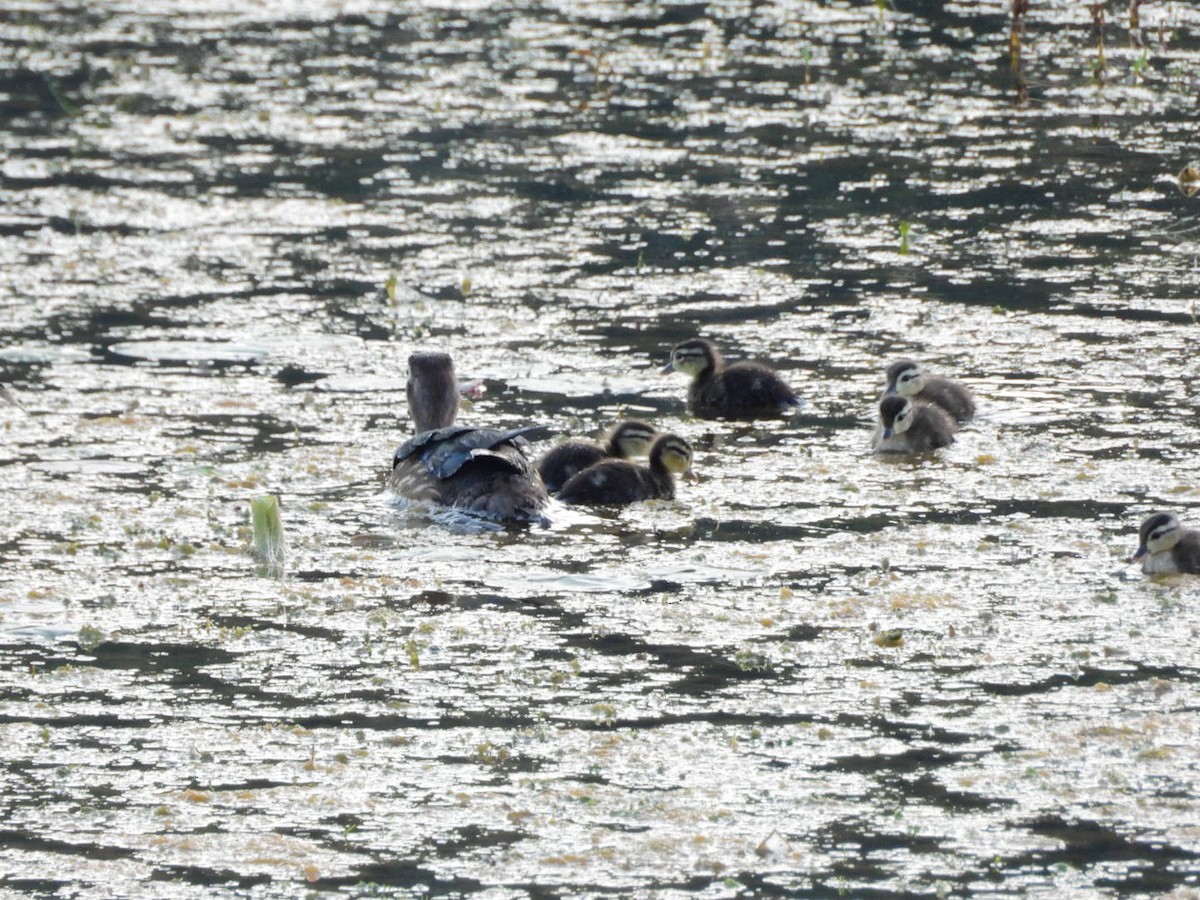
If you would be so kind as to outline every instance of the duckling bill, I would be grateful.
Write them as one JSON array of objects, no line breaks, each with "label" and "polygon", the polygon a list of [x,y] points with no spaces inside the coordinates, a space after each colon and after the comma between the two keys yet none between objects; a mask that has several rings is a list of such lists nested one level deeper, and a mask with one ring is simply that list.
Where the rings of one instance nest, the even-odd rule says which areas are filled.
[{"label": "duckling bill", "polygon": [[396,450],[387,487],[406,499],[452,507],[490,520],[547,522],[542,511],[550,501],[541,480],[529,461],[530,446],[524,435],[542,426],[503,430],[456,425],[459,397],[459,389],[451,357],[443,352],[423,352],[410,355],[406,394],[416,434]]},{"label": "duckling bill", "polygon": [[595,506],[625,505],[643,500],[658,499],[673,499],[675,495],[673,475],[691,473],[692,451],[687,441],[673,433],[658,438],[651,447],[647,466],[640,466],[625,460],[607,459],[597,463],[572,476],[563,486],[558,499],[567,504]]},{"label": "duckling bill", "polygon": [[1184,528],[1175,515],[1168,513],[1155,513],[1143,521],[1139,533],[1139,545],[1131,561],[1140,561],[1143,572],[1148,575],[1171,574],[1200,574],[1200,532]]},{"label": "duckling bill", "polygon": [[546,453],[538,462],[537,469],[548,491],[555,493],[575,474],[605,459],[627,459],[645,454],[658,433],[652,426],[642,420],[624,420],[614,427],[603,445],[584,440],[568,440],[559,444]]},{"label": "duckling bill", "polygon": [[872,441],[873,449],[878,452],[922,453],[948,446],[954,442],[957,427],[951,416],[938,406],[894,394],[886,394],[879,404],[879,419]]},{"label": "duckling bill", "polygon": [[699,418],[748,420],[779,416],[801,405],[801,401],[781,377],[768,367],[760,363],[747,361],[726,365],[720,352],[712,342],[697,338],[680,343],[672,349],[669,362],[661,370],[662,374],[678,371],[693,377],[688,392],[688,407],[690,412]]}]

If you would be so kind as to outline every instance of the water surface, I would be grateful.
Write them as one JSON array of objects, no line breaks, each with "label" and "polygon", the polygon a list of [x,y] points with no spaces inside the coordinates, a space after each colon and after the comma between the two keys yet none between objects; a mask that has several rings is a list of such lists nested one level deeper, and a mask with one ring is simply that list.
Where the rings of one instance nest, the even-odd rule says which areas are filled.
[{"label": "water surface", "polygon": [[[378,2],[75,4],[29,0],[0,13],[0,327],[0,374],[27,410],[0,405],[0,612],[3,888],[32,896],[484,895],[489,896],[1189,896],[1200,888],[1197,703],[1200,588],[1192,578],[1145,579],[1127,564],[1141,517],[1160,507],[1200,524],[1196,301],[1200,206],[1177,175],[1195,157],[1200,29],[1189,3],[1143,4],[1139,31],[1109,2],[1101,33],[1080,3],[1032,4],[1018,77],[1010,70],[1008,3],[737,2]],[[402,379],[408,352],[442,347],[488,390],[463,416],[498,426],[544,421],[556,432],[593,434],[631,413],[692,439],[701,480],[673,501],[596,514],[559,509],[550,529],[467,534],[381,497],[390,453],[409,431]],[[877,460],[865,447],[885,363],[904,354],[967,382],[982,411],[949,450],[922,460]],[[702,333],[737,358],[769,358],[808,402],[791,420],[740,425],[689,418],[683,380],[657,376],[671,344]],[[266,492],[280,495],[290,545],[285,574],[262,573],[248,553],[247,505]]]}]

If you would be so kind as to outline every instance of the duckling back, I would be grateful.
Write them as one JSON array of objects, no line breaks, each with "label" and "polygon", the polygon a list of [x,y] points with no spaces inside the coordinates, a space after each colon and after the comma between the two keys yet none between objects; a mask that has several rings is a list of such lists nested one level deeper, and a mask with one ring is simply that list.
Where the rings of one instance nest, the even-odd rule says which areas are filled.
[{"label": "duckling back", "polygon": [[792,390],[775,372],[763,365],[752,362],[739,362],[713,373],[706,378],[697,377],[689,387],[688,400],[689,410],[699,418],[722,418],[746,420],[779,416],[799,406],[801,402]]}]

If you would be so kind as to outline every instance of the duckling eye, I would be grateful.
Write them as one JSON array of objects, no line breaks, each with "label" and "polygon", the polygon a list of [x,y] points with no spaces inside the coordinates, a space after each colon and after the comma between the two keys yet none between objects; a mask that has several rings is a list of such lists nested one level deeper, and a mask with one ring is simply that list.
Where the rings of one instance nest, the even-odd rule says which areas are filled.
[{"label": "duckling eye", "polygon": [[1160,539],[1175,529],[1168,527],[1157,529],[1151,534],[1151,539],[1156,540]]},{"label": "duckling eye", "polygon": [[911,370],[906,372],[900,376],[900,381],[905,383],[909,382],[913,380],[917,377],[917,373]]}]

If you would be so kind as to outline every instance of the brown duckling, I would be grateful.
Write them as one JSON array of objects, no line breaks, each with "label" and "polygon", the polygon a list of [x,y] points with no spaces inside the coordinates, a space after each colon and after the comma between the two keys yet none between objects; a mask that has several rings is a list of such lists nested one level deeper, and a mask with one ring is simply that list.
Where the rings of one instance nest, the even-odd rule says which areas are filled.
[{"label": "brown duckling", "polygon": [[657,434],[655,428],[644,421],[631,419],[620,422],[609,434],[603,445],[593,442],[581,440],[566,440],[548,451],[537,464],[537,470],[549,492],[556,492],[575,474],[602,460],[610,458],[625,459],[645,454]]},{"label": "brown duckling", "polygon": [[969,389],[945,377],[926,374],[914,360],[902,359],[891,364],[887,369],[885,393],[897,393],[901,396],[913,398],[939,406],[953,417],[958,424],[969,421],[975,415],[975,403]]},{"label": "brown duckling", "polygon": [[709,341],[697,338],[680,343],[672,349],[670,360],[661,371],[664,375],[675,370],[693,377],[688,393],[688,409],[697,417],[710,419],[721,418],[748,420],[781,415],[802,404],[790,387],[773,370],[757,362],[739,362],[726,366],[718,349]]},{"label": "brown duckling", "polygon": [[939,406],[893,394],[886,394],[879,404],[879,420],[872,441],[873,450],[880,452],[921,453],[948,446],[954,442],[957,427],[952,417]]},{"label": "brown duckling", "polygon": [[1183,528],[1175,515],[1168,513],[1154,513],[1142,523],[1139,534],[1139,545],[1131,561],[1141,560],[1142,571],[1148,575],[1189,573],[1200,574],[1200,532]]},{"label": "brown duckling", "polygon": [[549,501],[544,485],[528,459],[530,447],[523,435],[542,426],[503,430],[454,425],[458,413],[459,390],[451,357],[443,352],[423,352],[410,355],[406,394],[416,434],[396,450],[387,484],[390,490],[410,500],[438,504],[496,521],[531,521],[547,524],[542,511]]},{"label": "brown duckling", "polygon": [[609,459],[603,460],[572,476],[561,489],[559,498],[563,503],[594,506],[623,505],[650,499],[673,499],[675,495],[673,474],[689,474],[691,469],[692,451],[687,441],[673,433],[658,437],[650,449],[648,466],[640,466],[625,460]]}]

